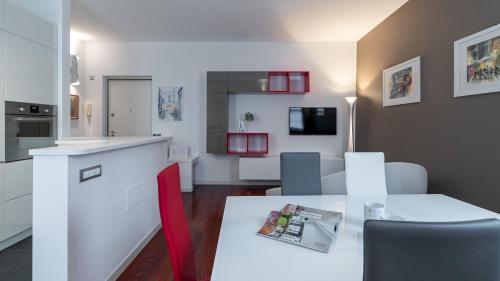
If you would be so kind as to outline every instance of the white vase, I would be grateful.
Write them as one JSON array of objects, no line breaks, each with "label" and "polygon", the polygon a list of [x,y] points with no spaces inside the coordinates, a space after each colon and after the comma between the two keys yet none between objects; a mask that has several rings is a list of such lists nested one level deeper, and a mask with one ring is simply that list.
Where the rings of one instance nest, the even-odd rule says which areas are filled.
[{"label": "white vase", "polygon": [[246,132],[246,121],[240,120],[238,124],[238,131],[241,132]]}]

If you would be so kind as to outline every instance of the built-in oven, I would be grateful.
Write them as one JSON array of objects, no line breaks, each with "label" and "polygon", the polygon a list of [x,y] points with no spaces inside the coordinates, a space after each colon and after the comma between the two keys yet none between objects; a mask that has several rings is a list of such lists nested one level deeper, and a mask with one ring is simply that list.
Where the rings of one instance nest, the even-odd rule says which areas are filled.
[{"label": "built-in oven", "polygon": [[16,102],[6,101],[5,106],[5,161],[9,162],[27,159],[31,158],[29,154],[30,149],[55,146],[55,141],[57,137],[57,106],[53,105],[36,104]]}]

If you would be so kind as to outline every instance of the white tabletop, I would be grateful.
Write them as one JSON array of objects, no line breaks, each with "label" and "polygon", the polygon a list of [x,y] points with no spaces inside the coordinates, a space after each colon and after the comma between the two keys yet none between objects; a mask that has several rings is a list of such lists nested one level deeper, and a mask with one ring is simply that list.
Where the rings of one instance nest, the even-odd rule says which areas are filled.
[{"label": "white tabletop", "polygon": [[[373,201],[385,204],[387,213],[400,216],[410,221],[458,221],[491,218],[500,218],[500,215],[443,195],[401,195],[375,196],[353,196],[329,195],[327,196],[292,196],[228,197],[225,208],[211,280],[216,281],[295,280],[312,280],[317,281],[328,280],[361,281],[363,273],[363,203]],[[345,213],[344,218],[327,254],[285,243],[256,235],[257,230],[263,225],[270,210],[279,210],[288,203]]]}]

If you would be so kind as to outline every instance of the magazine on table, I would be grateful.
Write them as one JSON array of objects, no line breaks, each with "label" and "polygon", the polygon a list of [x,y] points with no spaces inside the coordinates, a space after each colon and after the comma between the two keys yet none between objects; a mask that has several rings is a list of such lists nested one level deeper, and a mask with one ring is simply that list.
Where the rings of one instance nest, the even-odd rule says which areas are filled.
[{"label": "magazine on table", "polygon": [[271,211],[262,227],[257,233],[259,235],[308,248],[327,253],[330,247],[331,242],[339,224],[342,218],[342,213],[310,208],[292,204],[288,204],[280,211]]}]

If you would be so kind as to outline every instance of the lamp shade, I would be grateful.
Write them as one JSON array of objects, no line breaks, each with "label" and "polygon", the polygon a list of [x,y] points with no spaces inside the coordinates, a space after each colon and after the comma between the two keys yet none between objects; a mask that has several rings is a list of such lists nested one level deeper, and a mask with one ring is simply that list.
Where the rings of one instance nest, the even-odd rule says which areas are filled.
[{"label": "lamp shade", "polygon": [[348,103],[352,104],[356,101],[357,97],[347,97],[345,98]]}]

